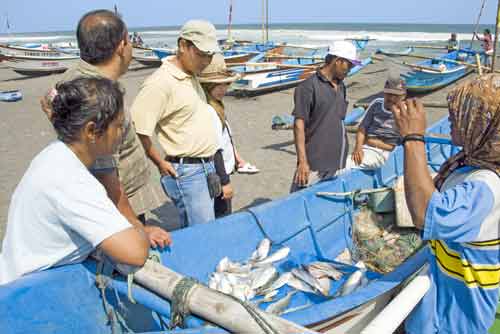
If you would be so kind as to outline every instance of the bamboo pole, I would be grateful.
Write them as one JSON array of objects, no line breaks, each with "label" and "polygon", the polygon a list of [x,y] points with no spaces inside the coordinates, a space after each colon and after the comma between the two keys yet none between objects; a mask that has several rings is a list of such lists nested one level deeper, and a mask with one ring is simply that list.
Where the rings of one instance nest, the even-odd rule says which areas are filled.
[{"label": "bamboo pole", "polygon": [[[429,108],[448,108],[448,106],[446,103],[430,102],[424,102],[423,105],[424,107]],[[361,107],[366,109],[369,105],[369,103],[354,103],[353,106],[354,108]]]},{"label": "bamboo pole", "polygon": [[479,76],[482,76],[483,74],[481,63],[480,57],[479,54],[476,53],[475,57],[476,59],[477,69]]},{"label": "bamboo pole", "polygon": [[262,32],[262,42],[265,43],[265,6],[266,0],[262,0],[262,28],[261,26]]},{"label": "bamboo pole", "polygon": [[475,26],[473,36],[470,43],[470,48],[472,48],[473,41],[477,32],[479,26],[481,15],[482,17],[483,10],[485,6],[486,2],[486,0],[483,0],[479,15],[478,16]]},{"label": "bamboo pole", "polygon": [[269,42],[269,0],[266,0],[266,39],[266,43]]},{"label": "bamboo pole", "polygon": [[[186,303],[187,309],[192,313],[208,321],[216,324],[234,333],[265,333],[256,321],[240,303],[232,298],[200,284],[196,284],[187,294]],[[134,273],[134,280],[145,288],[166,299],[172,300],[175,286],[185,277],[154,261],[148,260],[143,267]],[[313,333],[315,332],[289,321],[255,308],[255,311],[275,330],[279,333]],[[118,265],[117,269],[125,275],[129,270],[125,267]]]},{"label": "bamboo pole", "polygon": [[435,73],[441,73],[443,72],[438,69],[431,67],[419,65],[407,63],[408,62],[402,62],[401,64],[405,66],[419,70],[423,70]]},{"label": "bamboo pole", "polygon": [[312,69],[312,70],[317,68],[322,64],[306,65],[282,64],[273,62],[265,62],[259,63],[247,62],[245,63],[233,63],[227,64],[228,67],[239,66],[262,66],[271,65],[279,67],[288,68],[295,68]]},{"label": "bamboo pole", "polygon": [[325,59],[325,57],[317,56],[291,56],[287,55],[270,53],[266,53],[265,57],[268,58],[274,58],[293,59],[297,59],[299,58],[304,59],[323,60]]},{"label": "bamboo pole", "polygon": [[413,48],[428,49],[439,49],[439,50],[443,49],[447,49],[446,47],[442,46],[434,46],[420,45],[417,45],[413,46],[408,46]]},{"label": "bamboo pole", "polygon": [[495,70],[496,58],[497,54],[498,42],[498,35],[500,28],[500,0],[498,1],[497,10],[496,26],[495,30],[494,49],[493,57],[491,67],[491,72],[494,72]]}]

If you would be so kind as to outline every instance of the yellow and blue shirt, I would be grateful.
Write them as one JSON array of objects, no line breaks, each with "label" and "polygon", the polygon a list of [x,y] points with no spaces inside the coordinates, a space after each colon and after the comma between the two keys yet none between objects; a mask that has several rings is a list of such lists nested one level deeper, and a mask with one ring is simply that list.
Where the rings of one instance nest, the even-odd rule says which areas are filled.
[{"label": "yellow and blue shirt", "polygon": [[422,239],[429,240],[428,250],[429,254],[431,288],[406,321],[406,330],[408,334],[425,333],[471,333],[478,334],[487,333],[494,321],[499,297],[498,289],[500,280],[500,179],[496,173],[488,170],[464,167],[451,174],[444,183],[441,192],[436,191],[432,196],[427,208]]}]

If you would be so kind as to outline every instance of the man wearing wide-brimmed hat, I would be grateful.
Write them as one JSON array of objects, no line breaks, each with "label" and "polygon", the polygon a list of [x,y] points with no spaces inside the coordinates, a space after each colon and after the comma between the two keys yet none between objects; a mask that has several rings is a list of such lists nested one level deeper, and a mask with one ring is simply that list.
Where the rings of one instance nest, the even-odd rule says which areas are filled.
[{"label": "man wearing wide-brimmed hat", "polygon": [[406,85],[404,80],[400,78],[400,74],[393,71],[390,74],[384,86],[384,98],[377,98],[370,104],[356,134],[356,143],[352,155],[347,158],[346,169],[354,168],[367,169],[375,169],[381,167],[387,160],[391,151],[400,143],[401,138],[398,130],[391,110],[392,106],[402,101],[406,98]]},{"label": "man wearing wide-brimmed hat", "polygon": [[[209,105],[208,109],[212,112],[218,145],[218,149],[215,155],[215,169],[221,180],[222,188],[222,194],[215,198],[214,207],[216,217],[223,216],[231,213],[232,209],[231,202],[233,191],[230,181],[229,175],[234,171],[235,167],[247,165],[239,155],[235,147],[229,123],[226,117],[225,108],[222,100],[230,84],[240,78],[239,74],[229,71],[226,66],[224,58],[221,54],[215,54],[211,63],[201,74],[199,78],[206,95]],[[257,169],[253,166],[254,170]]]},{"label": "man wearing wide-brimmed hat", "polygon": [[343,81],[352,67],[359,64],[356,54],[356,48],[352,43],[344,41],[338,41],[333,44],[325,58],[325,65],[296,88],[294,95],[294,109],[292,114],[295,118],[294,125],[294,135],[297,154],[297,167],[292,185],[291,191],[295,191],[321,180],[334,176],[337,170],[344,168],[348,150],[347,134],[343,122],[347,110],[346,89]]},{"label": "man wearing wide-brimmed hat", "polygon": [[[217,44],[215,27],[210,22],[199,20],[189,20],[181,29],[179,37],[177,55],[164,58],[162,66],[145,81],[132,106],[132,114],[136,129],[148,156],[158,168],[162,176],[161,183],[165,192],[173,201],[179,211],[181,227],[208,222],[214,219],[213,198],[221,185],[216,182],[213,158],[217,148],[216,137],[211,114],[207,107],[206,97],[197,77],[210,63],[214,54],[220,51]],[[151,137],[157,133],[160,145],[167,155],[162,155],[153,147]]]}]

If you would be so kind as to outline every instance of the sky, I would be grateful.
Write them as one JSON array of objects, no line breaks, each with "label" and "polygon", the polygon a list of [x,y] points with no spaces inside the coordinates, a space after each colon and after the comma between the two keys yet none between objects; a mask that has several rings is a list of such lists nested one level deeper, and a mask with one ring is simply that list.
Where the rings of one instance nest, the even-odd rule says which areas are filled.
[{"label": "sky", "polygon": [[[6,16],[8,15],[11,27],[10,32],[74,31],[79,18],[86,12],[93,9],[104,8],[112,9],[115,4],[129,27],[176,26],[192,18],[206,19],[216,24],[227,24],[229,0],[111,0],[0,0],[0,33],[6,33]],[[331,0],[269,0],[270,23],[334,22],[343,23],[413,23],[472,24],[476,21],[483,0],[351,0],[347,1]],[[262,0],[233,0],[233,24],[260,23],[262,15]],[[488,0],[480,22],[486,24],[494,24],[496,16],[497,1]]]}]

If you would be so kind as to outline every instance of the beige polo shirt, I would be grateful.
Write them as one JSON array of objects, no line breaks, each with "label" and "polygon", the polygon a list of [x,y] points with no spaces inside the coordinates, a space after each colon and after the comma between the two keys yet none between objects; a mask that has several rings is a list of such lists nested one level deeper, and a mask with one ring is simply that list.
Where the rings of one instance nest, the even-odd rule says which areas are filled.
[{"label": "beige polo shirt", "polygon": [[204,92],[197,78],[187,74],[174,65],[171,61],[174,55],[165,59],[161,67],[145,80],[131,108],[132,119],[138,134],[149,136],[157,134],[160,145],[169,157],[209,157],[214,155],[216,151],[216,136],[211,114],[208,108]]}]

